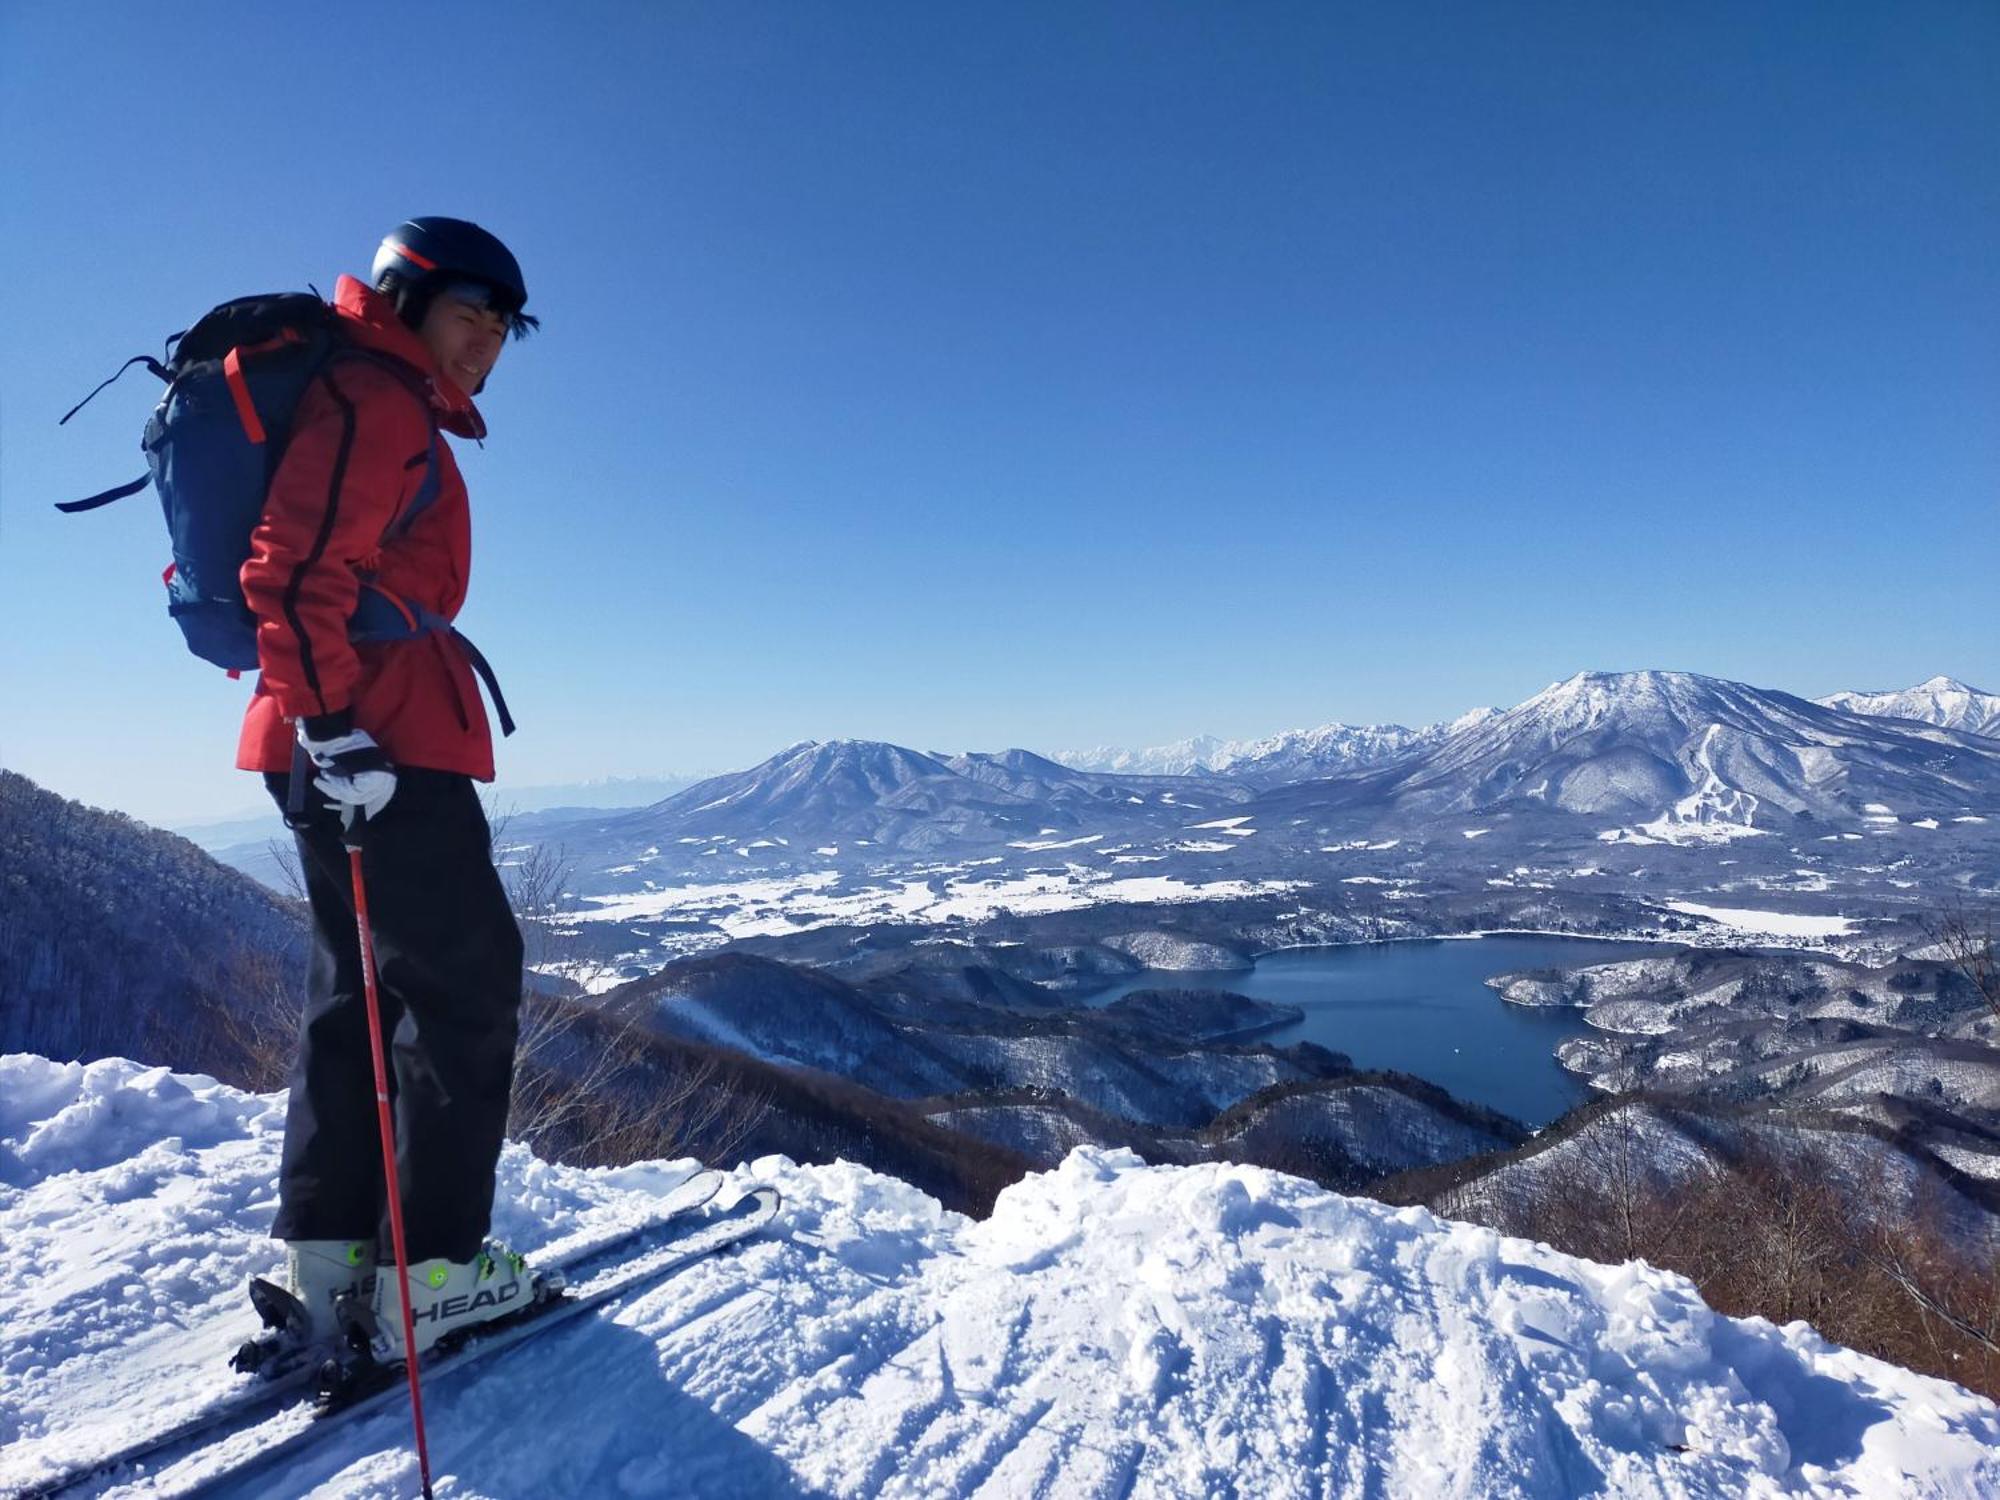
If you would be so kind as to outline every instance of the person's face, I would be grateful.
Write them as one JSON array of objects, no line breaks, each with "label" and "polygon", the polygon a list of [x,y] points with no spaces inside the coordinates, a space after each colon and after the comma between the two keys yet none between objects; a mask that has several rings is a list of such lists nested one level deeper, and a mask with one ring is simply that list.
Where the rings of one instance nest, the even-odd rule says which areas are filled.
[{"label": "person's face", "polygon": [[469,395],[478,395],[501,354],[509,323],[499,312],[440,293],[433,299],[418,333],[436,360],[439,370]]}]

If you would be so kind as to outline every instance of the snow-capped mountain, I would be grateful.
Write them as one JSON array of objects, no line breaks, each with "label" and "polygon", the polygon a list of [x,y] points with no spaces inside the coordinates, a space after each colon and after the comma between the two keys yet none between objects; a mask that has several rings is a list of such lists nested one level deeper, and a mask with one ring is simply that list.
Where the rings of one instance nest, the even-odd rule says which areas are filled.
[{"label": "snow-capped mountain", "polygon": [[1235,748],[1251,741],[1230,741],[1206,735],[1140,750],[1110,746],[1056,752],[1051,758],[1074,769],[1106,773],[1148,775],[1178,775],[1199,774],[1217,769],[1218,763],[1227,763]]},{"label": "snow-capped mountain", "polygon": [[1126,774],[1182,775],[1214,773],[1260,787],[1344,775],[1388,766],[1423,752],[1453,734],[1498,715],[1499,709],[1480,708],[1451,721],[1414,729],[1395,724],[1355,725],[1335,723],[1258,738],[1230,740],[1204,736],[1139,751],[1109,747],[1059,753],[1054,759],[1078,769]]},{"label": "snow-capped mountain", "polygon": [[941,760],[959,774],[1046,806],[1108,810],[1123,813],[1139,800],[1170,793],[1179,799],[1196,793],[1226,805],[1248,800],[1253,792],[1228,778],[1201,774],[1151,776],[1080,771],[1020,748],[995,753],[967,752]]},{"label": "snow-capped mountain", "polygon": [[1177,826],[1199,813],[1245,801],[1251,789],[1220,778],[1118,776],[1077,771],[1023,750],[943,756],[880,742],[840,740],[797,744],[753,768],[710,779],[643,810],[595,822],[568,824],[570,842],[594,848],[688,846],[693,853],[726,848],[810,851],[823,848],[913,854],[999,843],[1029,848],[1092,828],[1151,822]]},{"label": "snow-capped mountain", "polygon": [[1951,677],[1940,675],[1911,688],[1897,691],[1838,693],[1816,700],[1821,705],[1853,713],[1920,721],[1972,734],[2000,738],[2000,695],[1983,692]]},{"label": "snow-capped mountain", "polygon": [[1684,672],[1579,673],[1506,712],[1451,734],[1383,789],[1402,812],[1441,815],[1521,805],[1625,819],[1652,819],[1662,832],[1766,827],[1803,815],[1851,821],[1868,815],[2000,804],[2000,751],[1984,740],[1947,729],[1851,714],[1779,692]]},{"label": "snow-capped mountain", "polygon": [[[984,1221],[949,1212],[907,1184],[846,1162],[814,1167],[771,1156],[732,1170],[722,1200],[761,1180],[781,1190],[780,1218],[734,1253],[701,1260],[609,1309],[424,1389],[430,1455],[440,1491],[460,1495],[936,1496],[1496,1496],[1649,1495],[1970,1497],[2000,1490],[2000,1409],[1968,1391],[1829,1343],[1807,1326],[1718,1316],[1686,1279],[1641,1263],[1605,1264],[1246,1165],[1146,1166],[1130,1152],[1084,1150],[1004,1190]],[[0,1490],[26,1489],[195,1412],[229,1386],[227,1351],[254,1326],[245,1281],[277,1270],[269,1208],[284,1102],[114,1059],[83,1067],[17,1054],[0,1061],[0,1403],[10,1416]],[[500,1163],[493,1229],[530,1258],[554,1241],[640,1218],[695,1165],[648,1161],[617,1169],[565,1168],[509,1144]],[[417,1488],[406,1408],[331,1427],[259,1481],[258,1494],[409,1494]],[[151,1494],[201,1489],[260,1432],[155,1463],[140,1483]]]},{"label": "snow-capped mountain", "polygon": [[689,838],[865,841],[873,846],[920,852],[952,843],[1035,830],[1042,812],[1029,798],[963,775],[933,756],[880,741],[804,741],[749,769],[711,778],[648,808],[602,825],[611,834],[656,839]]}]

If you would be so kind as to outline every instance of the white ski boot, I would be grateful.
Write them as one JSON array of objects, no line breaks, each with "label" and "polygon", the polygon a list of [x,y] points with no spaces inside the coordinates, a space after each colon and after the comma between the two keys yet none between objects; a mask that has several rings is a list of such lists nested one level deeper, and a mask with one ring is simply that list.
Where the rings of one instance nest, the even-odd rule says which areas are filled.
[{"label": "white ski boot", "polygon": [[[461,1262],[438,1258],[413,1263],[409,1268],[410,1303],[417,1353],[421,1355],[441,1339],[487,1321],[516,1313],[532,1304],[539,1294],[537,1279],[527,1269],[524,1258],[491,1239],[471,1260]],[[376,1361],[384,1363],[405,1359],[403,1313],[394,1264],[377,1266],[371,1346]]]},{"label": "white ski boot", "polygon": [[285,1287],[254,1277],[250,1287],[251,1300],[268,1331],[244,1344],[231,1362],[236,1370],[272,1372],[308,1354],[337,1351],[345,1339],[341,1305],[367,1307],[376,1294],[375,1241],[371,1240],[307,1240],[286,1242],[287,1262]]}]

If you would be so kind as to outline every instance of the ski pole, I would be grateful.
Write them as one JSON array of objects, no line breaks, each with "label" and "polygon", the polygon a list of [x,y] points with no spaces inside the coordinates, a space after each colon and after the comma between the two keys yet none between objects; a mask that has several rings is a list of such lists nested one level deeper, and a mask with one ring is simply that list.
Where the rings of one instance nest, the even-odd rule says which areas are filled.
[{"label": "ski pole", "polygon": [[432,1487],[410,1296],[408,1266],[384,1044],[378,996],[376,968],[360,846],[349,837],[348,850],[364,978],[364,989],[372,1052],[378,1119],[403,1327],[406,1366],[423,1497],[432,1500]]}]

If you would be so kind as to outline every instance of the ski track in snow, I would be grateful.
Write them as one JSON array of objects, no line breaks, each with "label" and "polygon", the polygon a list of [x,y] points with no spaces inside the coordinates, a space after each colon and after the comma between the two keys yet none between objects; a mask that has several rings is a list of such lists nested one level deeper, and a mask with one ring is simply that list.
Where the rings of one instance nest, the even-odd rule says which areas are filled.
[{"label": "ski track in snow", "polygon": [[[1239,1497],[1970,1496],[2000,1493],[2000,1409],[1962,1390],[1824,1343],[1807,1328],[1717,1317],[1682,1279],[1641,1265],[1605,1266],[1245,1166],[1146,1168],[1128,1153],[1083,1151],[1006,1191],[989,1221],[966,1221],[903,1183],[845,1163],[805,1168],[771,1157],[733,1175],[778,1184],[787,1205],[772,1233],[426,1392],[439,1496]],[[116,1059],[82,1066],[15,1055],[0,1061],[0,1493],[167,1417],[194,1392],[227,1384],[221,1361],[249,1324],[242,1279],[276,1264],[268,1227],[282,1103]],[[512,1144],[503,1159],[495,1230],[523,1248],[638,1214],[690,1164],[585,1170],[546,1165]],[[407,1411],[398,1406],[345,1429],[254,1489],[260,1495],[404,1497],[416,1490]],[[214,1456],[197,1453],[170,1470],[83,1493],[167,1494],[200,1478]]]}]

